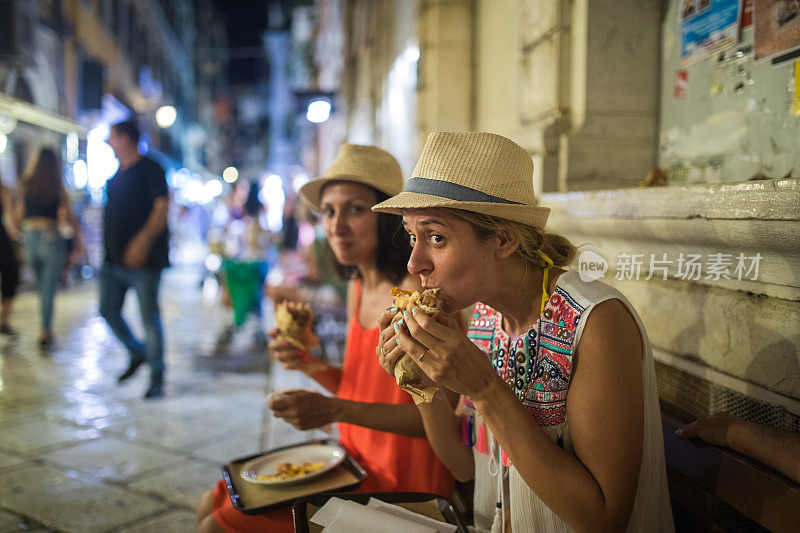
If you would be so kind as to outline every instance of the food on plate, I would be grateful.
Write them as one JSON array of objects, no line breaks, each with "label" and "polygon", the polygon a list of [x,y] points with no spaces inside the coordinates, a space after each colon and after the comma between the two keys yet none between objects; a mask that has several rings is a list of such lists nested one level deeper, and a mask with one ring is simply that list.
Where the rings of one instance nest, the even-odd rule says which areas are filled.
[{"label": "food on plate", "polygon": [[275,306],[275,315],[276,327],[271,333],[272,337],[278,340],[286,341],[299,349],[310,350],[319,346],[319,340],[312,330],[313,311],[307,303],[289,302],[283,302]]},{"label": "food on plate", "polygon": [[[410,393],[416,404],[431,402],[438,387],[425,384],[424,373],[409,355],[404,354],[397,363],[394,369],[394,375],[400,388]],[[438,288],[425,289],[421,293],[415,290],[408,291],[395,287],[389,293],[395,297],[394,305],[398,310],[392,320],[393,324],[403,318],[403,311],[410,312],[415,307],[435,318],[439,312]]]},{"label": "food on plate", "polygon": [[263,474],[256,477],[257,481],[263,482],[266,481],[283,481],[305,476],[318,472],[324,468],[325,462],[305,462],[301,464],[287,462],[285,463],[280,463],[276,465],[275,474]]}]

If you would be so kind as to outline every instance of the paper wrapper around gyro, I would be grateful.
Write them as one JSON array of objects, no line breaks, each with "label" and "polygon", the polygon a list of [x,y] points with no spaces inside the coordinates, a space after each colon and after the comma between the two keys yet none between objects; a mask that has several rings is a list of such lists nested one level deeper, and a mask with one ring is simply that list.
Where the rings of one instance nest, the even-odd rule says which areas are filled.
[{"label": "paper wrapper around gyro", "polygon": [[[319,347],[319,340],[311,328],[313,312],[310,306],[306,303],[288,302],[283,302],[275,306],[275,313],[276,327],[271,333],[274,338],[279,341],[285,341],[298,349],[307,351]],[[298,363],[294,368],[310,375],[324,369],[326,365],[312,357],[310,360]]]},{"label": "paper wrapper around gyro", "polygon": [[[397,363],[394,369],[394,374],[399,387],[403,390],[409,392],[416,404],[432,402],[434,396],[439,387],[425,384],[424,373],[419,367],[411,356],[404,354]],[[394,306],[399,309],[392,320],[392,325],[404,317],[403,311],[410,312],[415,307],[434,318],[439,314],[437,294],[439,289],[426,289],[421,293],[417,291],[406,291],[396,287],[391,290],[390,294],[395,297]]]},{"label": "paper wrapper around gyro", "polygon": [[292,345],[303,350],[310,350],[319,347],[319,338],[312,332],[311,325],[313,317],[313,312],[310,306],[305,303],[289,302],[283,302],[275,306],[275,315],[276,327],[273,332],[273,336],[276,340],[289,342]]}]

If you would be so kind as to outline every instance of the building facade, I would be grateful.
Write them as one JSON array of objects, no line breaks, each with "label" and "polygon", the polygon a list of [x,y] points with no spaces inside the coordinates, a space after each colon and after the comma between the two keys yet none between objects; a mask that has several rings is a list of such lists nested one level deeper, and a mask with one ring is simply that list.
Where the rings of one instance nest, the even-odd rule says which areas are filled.
[{"label": "building facade", "polygon": [[[550,230],[570,237],[583,254],[574,268],[589,268],[597,255],[605,264],[603,280],[620,288],[641,313],[656,354],[662,398],[690,417],[726,409],[742,412],[764,406],[764,422],[796,429],[800,407],[800,199],[800,122],[792,110],[796,66],[790,63],[775,66],[753,61],[753,31],[742,12],[735,42],[698,60],[681,57],[681,2],[650,0],[635,3],[598,0],[420,0],[416,2],[350,0],[343,3],[346,45],[343,95],[347,139],[375,143],[400,156],[407,176],[428,132],[439,130],[481,130],[506,135],[527,149],[534,160],[534,185],[542,205],[551,206]],[[398,62],[414,58],[413,78],[395,76]],[[666,187],[635,187],[651,173],[666,180]]]}]

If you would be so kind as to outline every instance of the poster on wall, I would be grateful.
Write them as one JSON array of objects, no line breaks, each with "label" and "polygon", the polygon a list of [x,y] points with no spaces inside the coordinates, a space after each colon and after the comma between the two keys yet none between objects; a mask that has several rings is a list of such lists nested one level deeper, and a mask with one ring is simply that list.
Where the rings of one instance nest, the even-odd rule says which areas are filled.
[{"label": "poster on wall", "polygon": [[683,67],[695,63],[737,43],[739,39],[739,34],[741,10],[741,0],[680,0],[679,23],[681,38],[681,55]]},{"label": "poster on wall", "polygon": [[800,0],[758,0],[755,5],[754,22],[754,51],[756,60],[772,58],[774,63],[796,59],[799,54],[793,53],[800,51]]},{"label": "poster on wall", "polygon": [[742,4],[741,27],[742,29],[752,26],[753,12],[755,0],[743,0]]}]

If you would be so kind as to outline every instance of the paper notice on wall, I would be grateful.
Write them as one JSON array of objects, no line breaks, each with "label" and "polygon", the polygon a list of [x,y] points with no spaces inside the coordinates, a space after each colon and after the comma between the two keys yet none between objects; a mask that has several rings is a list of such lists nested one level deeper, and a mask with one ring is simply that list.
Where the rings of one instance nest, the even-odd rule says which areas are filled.
[{"label": "paper notice on wall", "polygon": [[[754,54],[755,60],[774,58],[773,65],[778,61],[790,61],[796,57],[790,52],[800,49],[800,2],[777,0],[760,0],[755,4],[754,19]],[[781,57],[785,55],[789,57]]]},{"label": "paper notice on wall", "polygon": [[753,11],[755,0],[743,0],[742,4],[741,27],[743,29],[748,27],[752,25]]},{"label": "paper notice on wall", "polygon": [[738,42],[741,10],[741,0],[681,0],[678,14],[681,39],[681,50],[682,66],[687,66],[710,56],[727,48]]},{"label": "paper notice on wall", "polygon": [[673,93],[674,98],[679,99],[688,99],[688,70],[684,69],[680,69],[675,71],[675,77]]}]

